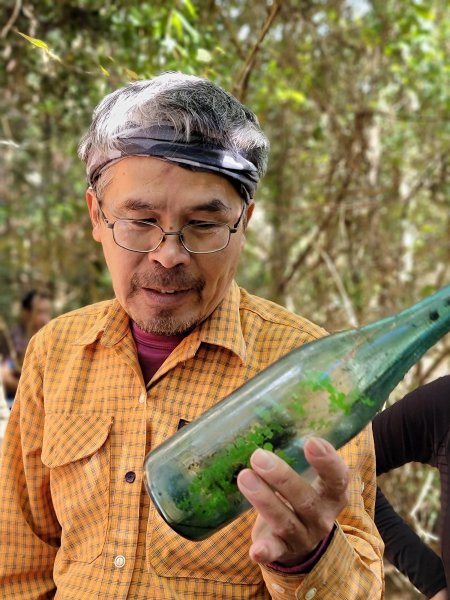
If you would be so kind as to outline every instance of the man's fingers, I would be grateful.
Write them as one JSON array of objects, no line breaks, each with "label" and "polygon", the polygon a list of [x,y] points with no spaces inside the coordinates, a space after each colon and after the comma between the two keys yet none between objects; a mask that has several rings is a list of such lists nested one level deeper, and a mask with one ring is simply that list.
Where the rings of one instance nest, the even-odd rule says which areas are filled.
[{"label": "man's fingers", "polygon": [[251,469],[245,469],[239,473],[237,481],[239,488],[256,510],[260,518],[259,525],[254,542],[258,542],[257,548],[253,544],[251,554],[252,558],[258,562],[269,562],[281,556],[288,558],[296,549],[310,546],[309,533],[292,509],[288,503],[276,493],[269,484]]},{"label": "man's fingers", "polygon": [[[345,495],[348,483],[348,471],[346,465],[331,444],[318,438],[311,438],[305,444],[305,456],[315,470],[318,477],[312,485],[297,473],[285,462],[273,453],[260,449],[256,450],[251,457],[251,467],[272,489],[276,491],[291,504],[295,512],[300,515],[322,508],[317,506],[317,499],[321,502],[330,499],[333,503],[346,500]],[[316,498],[319,491],[320,498]]]},{"label": "man's fingers", "polygon": [[287,550],[286,546],[282,540],[273,536],[268,538],[256,539],[251,546],[249,552],[250,558],[255,562],[262,564],[268,564],[277,561],[280,557],[285,555]]},{"label": "man's fingers", "polygon": [[264,506],[264,516],[275,526],[282,523],[285,530],[291,528],[291,521],[294,511],[302,521],[302,516],[315,511],[314,505],[317,497],[317,492],[285,462],[273,453],[258,448],[251,457],[251,466],[253,470],[265,483],[276,497],[278,502],[274,503],[267,495],[267,500],[272,502],[266,509]]},{"label": "man's fingers", "polygon": [[238,485],[241,491],[264,518],[268,522],[272,524],[276,527],[286,521],[294,520],[295,516],[291,504],[279,495],[271,484],[261,477],[251,469],[245,469],[239,473],[238,480]]},{"label": "man's fingers", "polygon": [[314,486],[320,491],[321,495],[333,501],[346,503],[347,499],[348,475],[348,469],[345,463],[330,443],[325,440],[318,438],[311,438],[305,442],[304,449],[305,457],[317,473],[319,479],[314,482]]},{"label": "man's fingers", "polygon": [[[318,530],[326,534],[328,529],[333,525],[334,519],[347,502],[348,470],[344,462],[331,445],[324,440],[312,438],[305,443],[305,456],[316,471],[318,476],[312,485],[299,475],[286,463],[273,453],[260,449],[254,452],[251,458],[251,466],[253,470],[267,485],[270,489],[283,497],[300,521],[309,529],[313,521]],[[290,520],[291,514],[285,511],[286,503],[279,502],[275,505],[267,493],[263,495],[267,500],[267,506],[262,505],[262,496],[256,492],[257,499],[259,506],[255,504],[253,499],[250,500],[258,511],[276,527],[277,522],[285,530],[290,528]]]},{"label": "man's fingers", "polygon": [[251,557],[258,562],[271,562],[276,559],[285,564],[298,564],[299,559],[303,560],[332,529],[336,518],[347,502],[347,467],[335,450],[329,443],[317,438],[312,438],[305,443],[305,456],[317,473],[318,477],[312,484],[297,473],[284,461],[273,453],[258,448],[251,456],[251,469],[245,469],[239,473],[237,481],[239,489],[257,511],[258,517],[254,530]]}]

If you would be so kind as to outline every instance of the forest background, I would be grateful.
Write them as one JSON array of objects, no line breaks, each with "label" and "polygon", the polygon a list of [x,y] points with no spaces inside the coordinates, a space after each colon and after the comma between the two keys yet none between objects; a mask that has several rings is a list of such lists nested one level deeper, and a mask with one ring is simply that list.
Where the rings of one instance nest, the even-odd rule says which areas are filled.
[{"label": "forest background", "polygon": [[[0,12],[0,315],[10,324],[17,315],[20,296],[32,287],[45,287],[53,293],[57,313],[111,297],[111,284],[99,247],[92,240],[84,196],[86,184],[83,166],[76,156],[77,143],[88,126],[93,108],[103,95],[132,80],[150,77],[164,70],[179,70],[213,79],[255,110],[272,144],[268,172],[257,193],[256,207],[237,280],[252,292],[274,300],[333,331],[361,325],[400,310],[450,282],[450,112],[449,73],[450,8],[445,0],[151,0],[3,0]],[[404,518],[410,522],[424,539],[437,547],[436,530],[439,506],[438,476],[419,465],[410,465],[383,478],[383,489]],[[392,395],[391,402],[413,387],[449,371],[450,339],[447,335],[412,371]],[[418,594],[388,565],[386,598],[418,598]]]}]

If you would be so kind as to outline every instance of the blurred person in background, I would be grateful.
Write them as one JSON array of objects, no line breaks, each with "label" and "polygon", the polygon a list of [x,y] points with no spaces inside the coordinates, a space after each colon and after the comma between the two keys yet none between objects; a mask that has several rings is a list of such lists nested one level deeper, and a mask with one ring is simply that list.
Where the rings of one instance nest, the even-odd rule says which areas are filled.
[{"label": "blurred person in background", "polygon": [[[6,401],[6,396],[3,383],[2,371],[0,368],[0,449],[2,443],[9,415],[8,407]],[[2,364],[4,356],[9,353],[10,346],[9,341],[9,336],[6,325],[0,317],[0,364]]]},{"label": "blurred person in background", "polygon": [[23,361],[28,344],[32,336],[42,327],[49,322],[52,316],[52,302],[50,296],[46,291],[33,290],[27,292],[23,297],[21,301],[21,311],[17,324],[11,328],[9,333],[7,333],[7,339],[2,360],[2,376],[8,404],[11,405],[17,390]]},{"label": "blurred person in background", "polygon": [[0,373],[0,450],[2,445],[3,439],[7,424],[9,416],[9,410],[6,402],[6,398],[2,381],[1,372]]}]

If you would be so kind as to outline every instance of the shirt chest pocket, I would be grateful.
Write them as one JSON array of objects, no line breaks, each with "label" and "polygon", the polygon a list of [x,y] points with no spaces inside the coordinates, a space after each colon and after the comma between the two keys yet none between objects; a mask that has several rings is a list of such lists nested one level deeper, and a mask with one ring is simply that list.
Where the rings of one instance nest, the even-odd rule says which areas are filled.
[{"label": "shirt chest pocket", "polygon": [[105,542],[109,511],[111,447],[110,433],[113,422],[113,416],[70,414],[48,414],[45,418],[42,461],[50,470],[51,495],[54,508],[62,529],[61,540],[61,560],[75,561],[87,563],[91,562],[101,554]]},{"label": "shirt chest pocket", "polygon": [[[193,579],[212,580],[216,582],[239,584],[244,586],[253,585],[258,585],[262,587],[262,577],[259,567],[250,560],[248,553],[251,542],[251,529],[255,518],[254,513],[250,511],[241,516],[234,522],[207,539],[195,542],[187,540],[175,533],[162,519],[156,512],[155,507],[151,505],[146,544],[147,563],[150,570],[163,577],[170,578],[178,577]],[[249,597],[247,592],[241,597]]]}]

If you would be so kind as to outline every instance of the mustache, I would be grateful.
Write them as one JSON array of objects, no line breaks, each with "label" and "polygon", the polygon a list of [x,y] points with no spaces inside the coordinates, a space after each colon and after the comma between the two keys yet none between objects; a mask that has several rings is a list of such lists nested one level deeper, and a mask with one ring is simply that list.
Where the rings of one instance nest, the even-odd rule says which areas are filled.
[{"label": "mustache", "polygon": [[206,284],[205,280],[201,277],[196,277],[185,272],[182,268],[176,267],[170,270],[162,269],[157,269],[151,272],[133,274],[130,283],[130,297],[136,295],[142,288],[159,289],[157,288],[171,287],[175,289],[191,289],[199,293],[203,290]]}]

